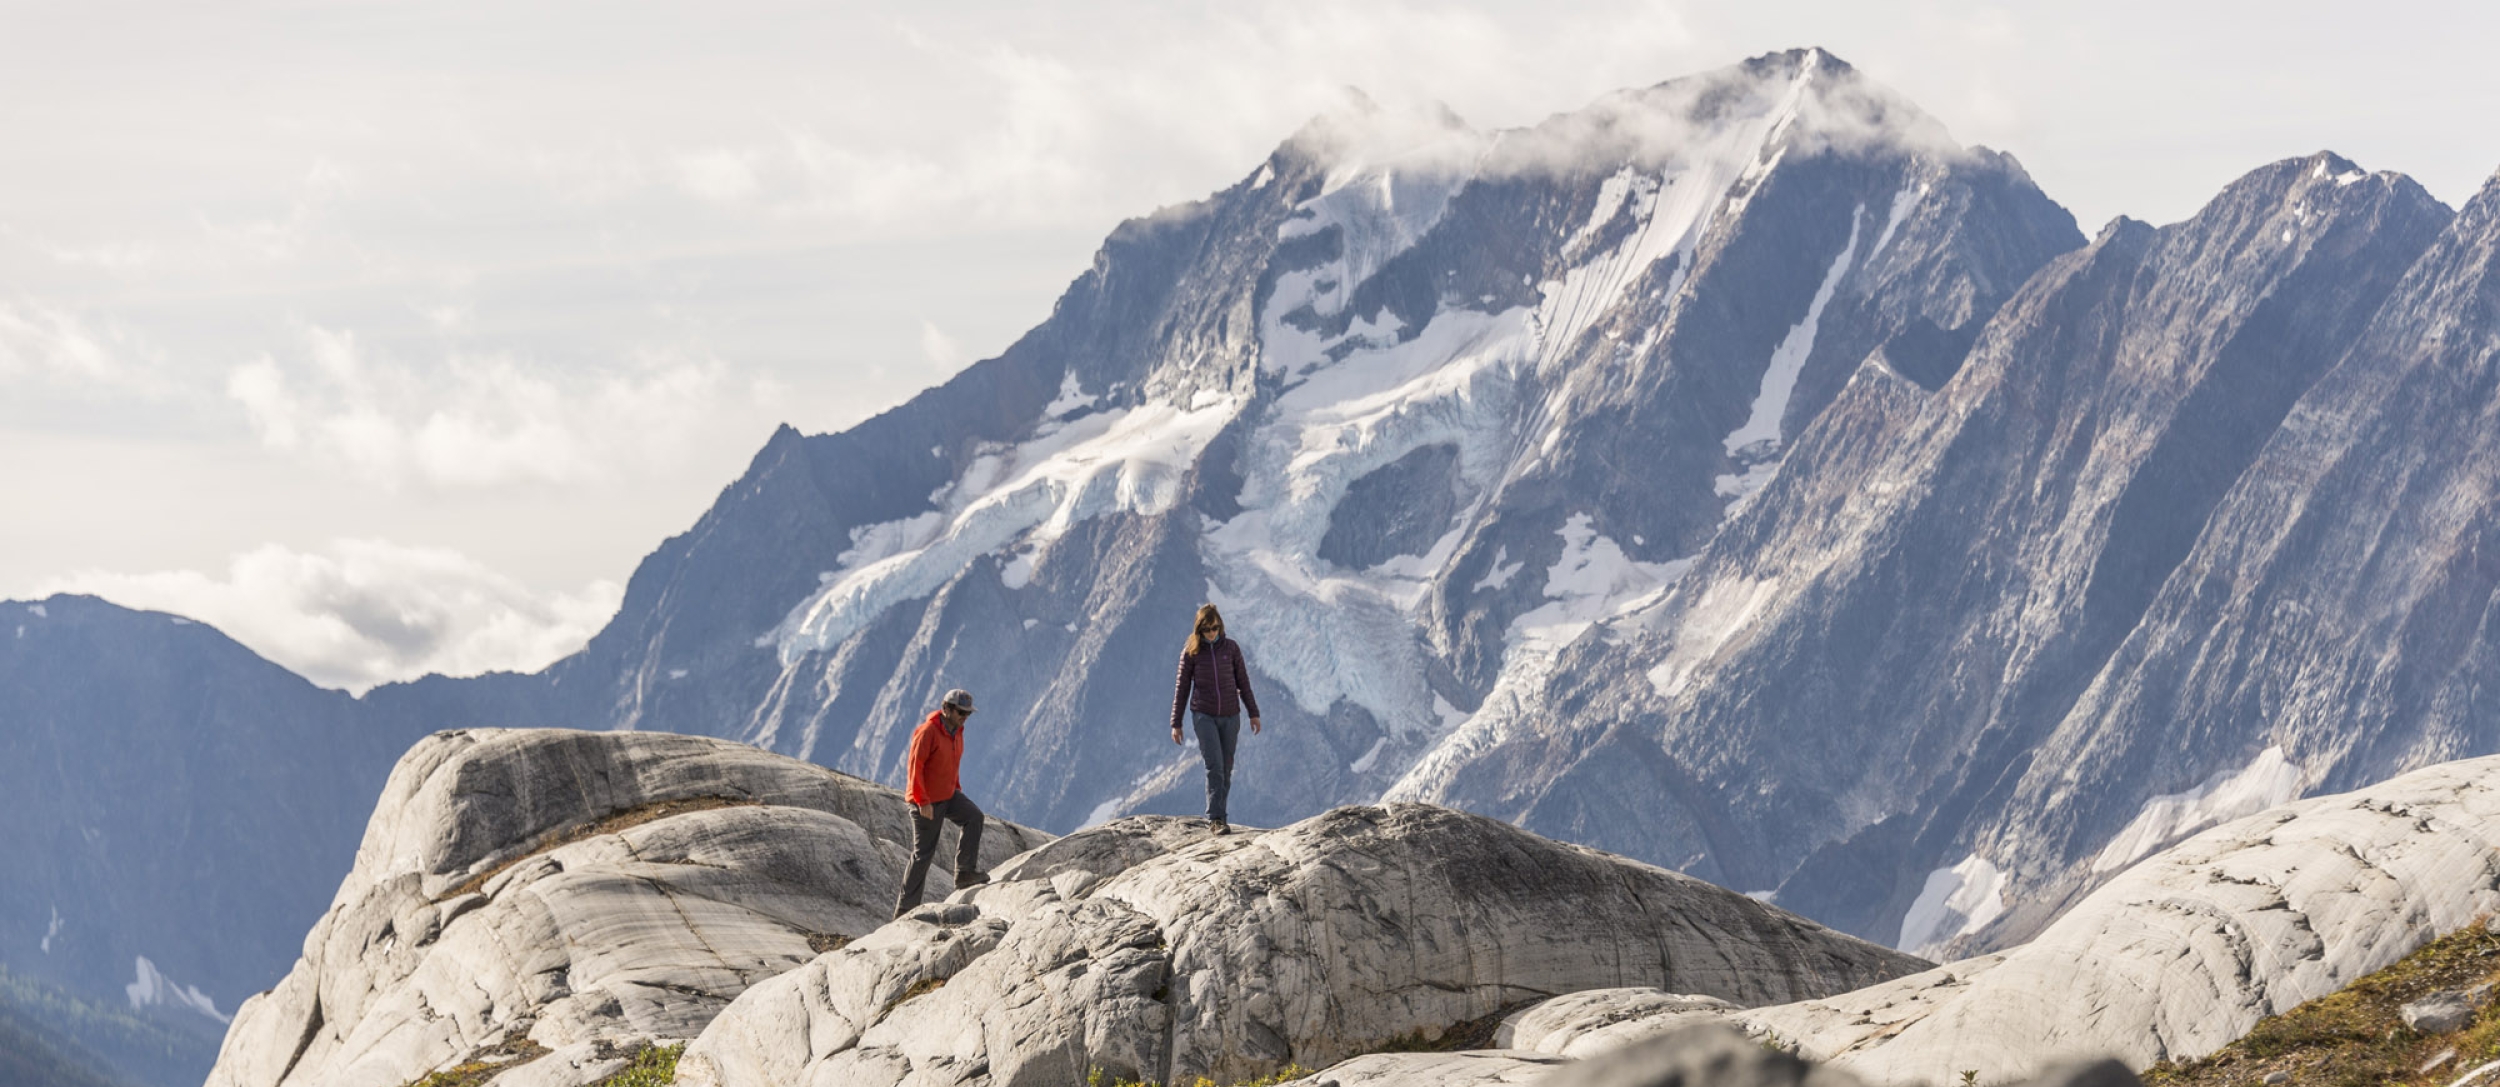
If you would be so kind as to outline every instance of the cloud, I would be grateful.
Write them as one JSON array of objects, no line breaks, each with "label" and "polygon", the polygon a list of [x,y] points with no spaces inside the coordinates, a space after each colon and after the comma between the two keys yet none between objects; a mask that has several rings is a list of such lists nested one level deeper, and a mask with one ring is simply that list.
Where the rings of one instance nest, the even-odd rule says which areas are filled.
[{"label": "cloud", "polygon": [[539,594],[453,550],[402,546],[382,541],[341,539],[323,553],[302,553],[274,544],[235,556],[222,579],[189,570],[130,575],[90,571],[49,582],[37,594],[90,593],[129,607],[164,611],[208,623],[259,654],[320,685],[361,693],[377,684],[435,673],[462,677],[492,671],[537,671],[579,648],[616,613],[623,589],[611,581],[597,581],[574,593]]},{"label": "cloud", "polygon": [[266,261],[291,261],[301,256],[334,207],[354,191],[354,175],[346,166],[327,156],[315,156],[295,186],[295,192],[282,216],[222,221],[203,210],[194,214],[195,221],[208,238]]},{"label": "cloud", "polygon": [[264,447],[301,456],[377,485],[476,488],[531,482],[572,483],[606,477],[618,466],[658,467],[675,458],[711,413],[724,372],[717,361],[663,361],[629,370],[570,375],[524,364],[510,354],[452,354],[425,371],[370,358],[353,332],[308,326],[302,330],[303,356],[293,367],[267,355],[230,371],[224,392],[244,411]]},{"label": "cloud", "polygon": [[0,302],[0,383],[16,379],[36,379],[69,386],[83,385],[128,392],[154,393],[162,391],[165,382],[156,372],[157,352],[117,326],[93,327],[78,314],[36,301]]},{"label": "cloud", "polygon": [[929,320],[923,319],[919,344],[924,358],[933,365],[948,371],[959,368],[967,361],[959,343]]},{"label": "cloud", "polygon": [[1045,225],[1128,215],[1206,192],[1208,177],[1238,177],[1305,121],[1335,108],[1350,82],[1394,112],[1426,111],[1444,99],[1479,123],[1520,124],[1536,119],[1520,109],[1574,108],[1618,86],[1651,82],[1686,68],[1699,43],[1676,5],[1655,0],[1619,0],[1558,18],[1543,8],[1494,13],[1394,2],[1356,6],[1269,0],[1183,13],[1144,5],[1099,21],[1098,32],[1075,34],[958,12],[922,13],[882,29],[893,38],[889,101],[908,106],[878,110],[794,109],[777,118],[772,136],[673,160],[682,188],[717,203],[730,193],[772,213],[854,228],[913,229]]},{"label": "cloud", "polygon": [[754,153],[715,149],[679,156],[676,166],[680,180],[686,189],[702,199],[719,204],[736,204],[755,194],[759,184]]}]

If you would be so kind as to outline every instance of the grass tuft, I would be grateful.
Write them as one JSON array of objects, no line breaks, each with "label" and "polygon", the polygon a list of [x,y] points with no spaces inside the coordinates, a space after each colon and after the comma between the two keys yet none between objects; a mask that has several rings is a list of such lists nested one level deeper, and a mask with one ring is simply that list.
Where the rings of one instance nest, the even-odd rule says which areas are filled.
[{"label": "grass tuft", "polygon": [[685,1042],[666,1046],[647,1046],[637,1051],[626,1067],[594,1083],[591,1087],[669,1087],[674,1084],[677,1065],[686,1048]]}]

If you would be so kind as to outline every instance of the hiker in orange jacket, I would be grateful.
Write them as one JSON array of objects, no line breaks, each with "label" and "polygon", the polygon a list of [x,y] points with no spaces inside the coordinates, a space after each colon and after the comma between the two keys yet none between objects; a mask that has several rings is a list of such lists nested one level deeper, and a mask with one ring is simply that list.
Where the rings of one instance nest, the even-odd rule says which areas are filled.
[{"label": "hiker in orange jacket", "polygon": [[961,827],[953,880],[957,889],[987,882],[988,876],[977,867],[980,836],[986,819],[982,812],[958,787],[965,722],[974,711],[971,693],[957,688],[946,693],[941,706],[915,729],[906,758],[906,801],[911,805],[915,837],[912,856],[893,915],[898,918],[921,904],[927,873],[935,854],[944,820]]}]

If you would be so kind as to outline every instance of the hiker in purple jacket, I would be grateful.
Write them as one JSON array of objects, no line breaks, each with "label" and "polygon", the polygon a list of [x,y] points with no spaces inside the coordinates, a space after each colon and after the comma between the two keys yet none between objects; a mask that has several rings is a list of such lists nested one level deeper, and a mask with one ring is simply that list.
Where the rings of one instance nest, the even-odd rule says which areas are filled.
[{"label": "hiker in purple jacket", "polygon": [[1195,625],[1180,660],[1170,723],[1172,742],[1182,744],[1181,716],[1185,707],[1192,711],[1193,725],[1207,770],[1207,814],[1216,835],[1228,834],[1227,801],[1237,745],[1242,708],[1247,706],[1252,734],[1260,732],[1262,723],[1240,645],[1224,635],[1223,620],[1211,602],[1198,609]]}]

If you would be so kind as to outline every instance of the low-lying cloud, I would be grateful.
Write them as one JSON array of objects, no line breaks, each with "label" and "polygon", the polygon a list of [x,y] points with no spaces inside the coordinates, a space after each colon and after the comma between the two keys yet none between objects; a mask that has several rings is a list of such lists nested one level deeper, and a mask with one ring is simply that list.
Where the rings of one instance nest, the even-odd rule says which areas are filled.
[{"label": "low-lying cloud", "polygon": [[376,685],[432,674],[466,676],[495,671],[534,672],[577,650],[614,615],[622,600],[622,586],[603,579],[570,593],[539,593],[453,550],[402,546],[382,541],[342,539],[320,553],[300,552],[272,544],[235,556],[222,578],[191,571],[128,574],[85,571],[44,585],[37,596],[59,592],[92,594],[128,607],[168,612],[212,625],[251,650],[317,684],[361,693]]},{"label": "low-lying cloud", "polygon": [[352,332],[305,328],[303,353],[291,365],[266,355],[229,373],[225,393],[244,409],[263,446],[314,460],[379,486],[488,487],[519,482],[573,483],[605,477],[617,466],[652,467],[676,455],[707,416],[723,380],[723,367],[715,361],[669,361],[632,370],[568,376],[501,354],[451,354],[429,370],[370,357]]}]

